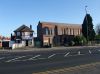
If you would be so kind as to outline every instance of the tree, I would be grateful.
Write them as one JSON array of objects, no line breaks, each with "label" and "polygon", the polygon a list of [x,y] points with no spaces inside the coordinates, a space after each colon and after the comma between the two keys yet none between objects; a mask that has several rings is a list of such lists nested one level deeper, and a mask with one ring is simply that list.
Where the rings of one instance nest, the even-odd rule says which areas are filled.
[{"label": "tree", "polygon": [[95,30],[96,30],[96,34],[99,35],[100,35],[100,24],[97,24]]},{"label": "tree", "polygon": [[86,15],[83,22],[82,27],[82,33],[83,35],[86,39],[91,41],[94,40],[95,36],[95,32],[93,28],[92,17],[91,18],[90,14],[86,14]]},{"label": "tree", "polygon": [[75,36],[74,39],[75,45],[83,45],[87,42],[85,37],[83,36]]}]

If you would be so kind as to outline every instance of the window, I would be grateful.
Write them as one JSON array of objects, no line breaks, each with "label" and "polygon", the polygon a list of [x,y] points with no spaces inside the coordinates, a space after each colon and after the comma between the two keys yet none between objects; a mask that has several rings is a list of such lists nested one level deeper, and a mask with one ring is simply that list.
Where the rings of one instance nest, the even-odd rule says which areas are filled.
[{"label": "window", "polygon": [[17,36],[20,36],[20,32],[17,32]]},{"label": "window", "polygon": [[62,30],[62,36],[63,34],[63,28]]},{"label": "window", "polygon": [[52,35],[52,29],[50,29],[50,35]]},{"label": "window", "polygon": [[33,32],[30,32],[30,36],[33,36]]},{"label": "window", "polygon": [[66,35],[68,35],[68,28],[66,28]]},{"label": "window", "polygon": [[73,36],[74,34],[74,28],[73,30]]},{"label": "window", "polygon": [[72,32],[71,33],[71,28],[70,31],[70,36]]},{"label": "window", "polygon": [[50,34],[49,28],[48,27],[44,27],[46,28],[43,28],[43,34],[48,35]]},{"label": "window", "polygon": [[25,36],[30,36],[30,32],[25,32]]},{"label": "window", "polygon": [[54,35],[54,29],[52,29],[52,35]]},{"label": "window", "polygon": [[25,36],[25,32],[22,32],[22,36]]},{"label": "window", "polygon": [[66,30],[64,28],[64,34],[66,34]]}]

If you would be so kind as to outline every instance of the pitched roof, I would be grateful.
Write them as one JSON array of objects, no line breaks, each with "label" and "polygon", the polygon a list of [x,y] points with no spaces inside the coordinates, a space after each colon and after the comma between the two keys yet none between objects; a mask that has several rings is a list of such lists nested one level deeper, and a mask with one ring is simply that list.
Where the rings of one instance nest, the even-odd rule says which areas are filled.
[{"label": "pitched roof", "polygon": [[60,25],[67,26],[65,25],[70,26],[81,26],[81,24],[75,24],[63,23],[51,22],[41,22],[39,23],[44,24],[56,25]]},{"label": "pitched roof", "polygon": [[23,25],[21,26],[15,30],[13,31],[16,32],[24,32],[22,31],[27,32],[35,32],[27,26],[25,25]]}]

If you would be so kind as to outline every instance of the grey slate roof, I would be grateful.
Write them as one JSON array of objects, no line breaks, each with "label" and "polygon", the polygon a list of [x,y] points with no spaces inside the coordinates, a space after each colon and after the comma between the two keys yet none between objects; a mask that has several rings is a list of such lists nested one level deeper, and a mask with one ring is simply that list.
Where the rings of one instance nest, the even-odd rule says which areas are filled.
[{"label": "grey slate roof", "polygon": [[27,26],[23,24],[23,25],[18,28],[15,30],[13,31],[16,32],[24,32],[22,31],[27,32],[35,32]]}]

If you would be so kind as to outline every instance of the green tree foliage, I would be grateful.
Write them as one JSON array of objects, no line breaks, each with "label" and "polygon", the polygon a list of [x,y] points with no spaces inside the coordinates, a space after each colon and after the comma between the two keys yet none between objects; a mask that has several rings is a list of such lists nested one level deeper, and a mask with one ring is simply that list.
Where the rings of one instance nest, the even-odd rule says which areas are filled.
[{"label": "green tree foliage", "polygon": [[96,35],[95,38],[95,39],[99,39],[100,41],[100,35]]},{"label": "green tree foliage", "polygon": [[83,45],[87,43],[85,42],[87,42],[85,37],[83,36],[75,36],[74,39],[75,45]]},{"label": "green tree foliage", "polygon": [[86,15],[83,22],[82,27],[82,31],[83,35],[86,39],[91,41],[94,40],[95,36],[95,32],[93,28],[92,17],[91,18],[90,14],[86,14]]}]

